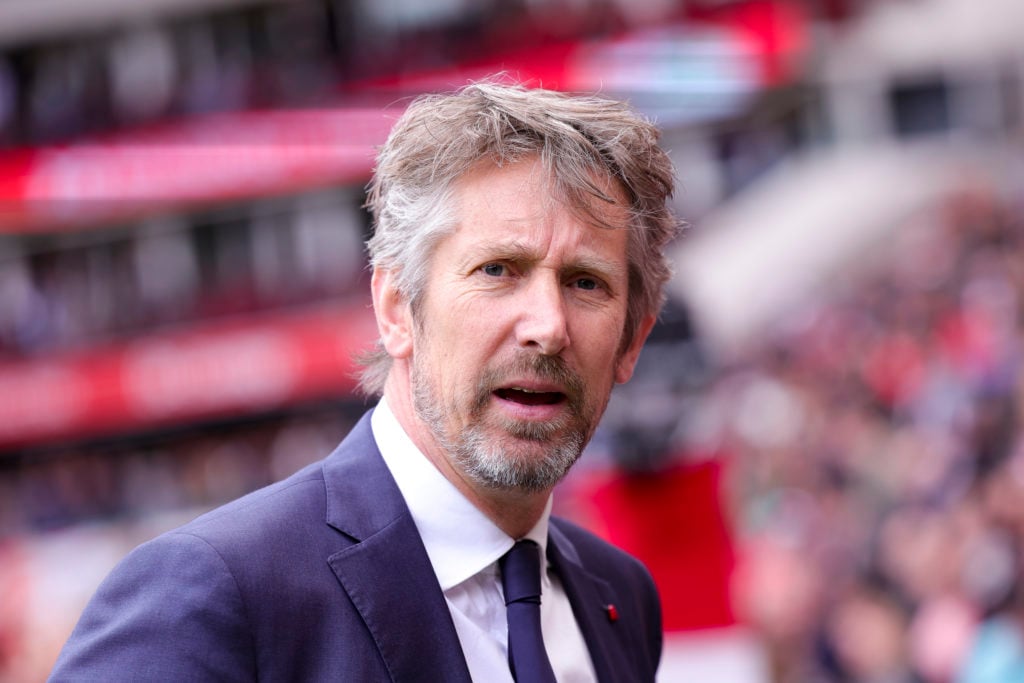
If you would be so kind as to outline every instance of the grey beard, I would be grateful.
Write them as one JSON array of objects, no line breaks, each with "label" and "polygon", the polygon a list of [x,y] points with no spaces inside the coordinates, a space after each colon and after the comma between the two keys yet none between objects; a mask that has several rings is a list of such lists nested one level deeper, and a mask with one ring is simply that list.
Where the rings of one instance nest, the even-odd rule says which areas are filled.
[{"label": "grey beard", "polygon": [[[560,358],[545,356],[522,356],[513,363],[513,367],[484,373],[475,389],[470,412],[473,423],[460,434],[447,434],[444,425],[445,411],[433,387],[417,364],[413,363],[413,389],[414,409],[429,428],[439,444],[463,473],[482,486],[493,489],[510,491],[537,492],[549,489],[559,482],[579,458],[596,425],[602,411],[591,412],[592,406],[586,405],[584,384],[580,378],[569,370]],[[487,435],[482,419],[484,409],[501,378],[522,371],[557,382],[566,389],[568,413],[550,424],[507,420],[498,426],[513,439],[528,442],[506,446]],[[537,457],[531,452],[542,445],[547,447],[543,457]],[[558,434],[570,426],[568,433]],[[589,411],[592,419],[587,421]]]},{"label": "grey beard", "polygon": [[551,443],[543,458],[531,458],[529,453],[516,453],[514,449],[502,449],[499,445],[488,441],[480,426],[473,426],[460,435],[456,443],[449,444],[447,450],[462,470],[475,481],[489,488],[504,490],[519,490],[525,492],[537,492],[549,489],[561,480],[581,455],[585,438],[576,430]]}]

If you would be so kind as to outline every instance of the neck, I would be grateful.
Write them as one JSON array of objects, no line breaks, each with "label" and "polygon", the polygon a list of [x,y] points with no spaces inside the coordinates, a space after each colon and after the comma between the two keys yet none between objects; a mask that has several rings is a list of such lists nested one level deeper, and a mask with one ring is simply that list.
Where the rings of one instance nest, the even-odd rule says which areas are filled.
[{"label": "neck", "polygon": [[506,534],[515,539],[521,538],[533,528],[544,513],[551,490],[533,492],[499,489],[484,486],[470,478],[456,466],[445,450],[441,447],[429,426],[419,416],[413,406],[411,388],[407,380],[409,374],[397,372],[393,368],[385,387],[384,395],[393,414],[419,450],[460,493]]},{"label": "neck", "polygon": [[490,496],[473,498],[467,495],[468,499],[505,533],[515,539],[522,539],[537,523],[543,514],[550,496],[550,491],[533,494],[503,491],[490,491]]}]

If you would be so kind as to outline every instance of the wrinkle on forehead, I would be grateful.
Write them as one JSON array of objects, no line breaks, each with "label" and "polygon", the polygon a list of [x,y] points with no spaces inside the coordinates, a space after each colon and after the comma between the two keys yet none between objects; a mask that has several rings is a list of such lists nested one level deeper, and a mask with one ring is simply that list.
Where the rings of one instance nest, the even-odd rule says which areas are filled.
[{"label": "wrinkle on forehead", "polygon": [[456,200],[460,207],[467,194],[459,188],[465,188],[466,182],[492,174],[505,172],[513,168],[529,168],[517,189],[511,192],[507,190],[501,198],[488,196],[474,196],[474,200],[492,205],[492,201],[503,201],[505,206],[513,206],[525,209],[524,202],[516,202],[517,196],[528,196],[541,199],[541,213],[510,216],[504,220],[516,223],[529,223],[543,220],[554,211],[564,209],[585,224],[606,229],[627,229],[631,227],[631,219],[627,194],[620,182],[610,176],[596,172],[592,174],[592,182],[605,196],[613,199],[614,203],[589,192],[582,194],[582,205],[572,197],[564,186],[551,176],[535,155],[511,163],[497,164],[489,160],[480,161],[457,181]]}]

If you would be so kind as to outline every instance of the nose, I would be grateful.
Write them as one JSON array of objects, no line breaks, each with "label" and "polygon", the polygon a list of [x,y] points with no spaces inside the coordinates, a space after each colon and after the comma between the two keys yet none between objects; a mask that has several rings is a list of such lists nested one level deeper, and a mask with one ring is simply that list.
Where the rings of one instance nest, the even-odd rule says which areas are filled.
[{"label": "nose", "polygon": [[556,276],[547,277],[536,274],[531,279],[529,286],[524,289],[519,303],[520,315],[516,329],[517,343],[522,347],[534,349],[545,355],[557,355],[570,345],[566,304],[561,284]]}]

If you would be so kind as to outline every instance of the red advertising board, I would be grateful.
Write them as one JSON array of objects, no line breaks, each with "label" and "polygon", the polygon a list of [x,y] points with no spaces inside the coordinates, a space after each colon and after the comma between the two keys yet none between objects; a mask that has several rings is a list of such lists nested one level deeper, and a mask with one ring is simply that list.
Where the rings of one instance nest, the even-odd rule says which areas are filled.
[{"label": "red advertising board", "polygon": [[146,429],[223,415],[268,410],[296,401],[349,396],[355,389],[353,354],[369,347],[377,335],[370,305],[361,301],[346,305],[334,305],[305,311],[192,326],[188,330],[153,334],[125,344],[0,365],[0,449],[45,440],[56,440]]},{"label": "red advertising board", "polygon": [[250,112],[222,114],[69,144],[7,152],[0,156],[0,233],[51,231],[129,220],[134,216],[209,202],[285,193],[334,184],[362,182],[369,174],[377,146],[384,142],[396,114],[377,108]]}]

